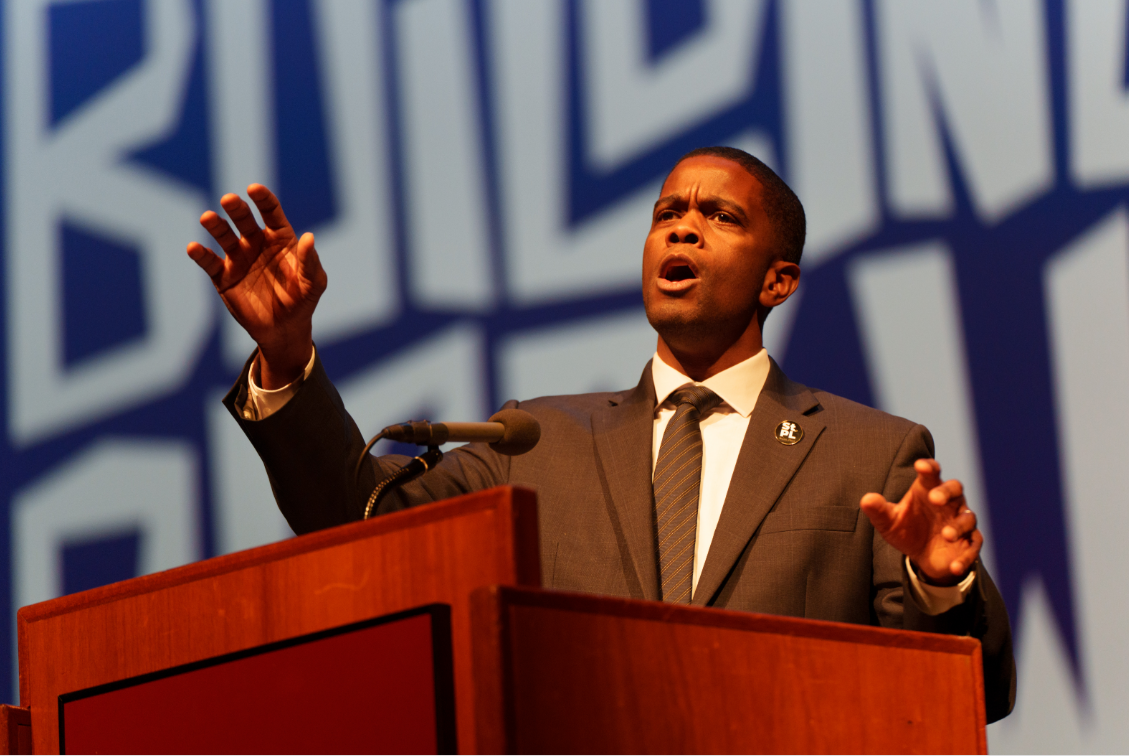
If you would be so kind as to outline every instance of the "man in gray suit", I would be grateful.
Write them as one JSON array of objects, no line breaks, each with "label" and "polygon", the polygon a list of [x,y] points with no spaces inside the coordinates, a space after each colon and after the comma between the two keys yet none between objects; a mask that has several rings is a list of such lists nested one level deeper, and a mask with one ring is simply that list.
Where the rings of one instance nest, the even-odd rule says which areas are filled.
[{"label": "man in gray suit", "polygon": [[[528,455],[507,458],[478,443],[451,451],[441,465],[385,501],[383,512],[502,484],[522,484],[538,490],[543,583],[552,588],[855,623],[976,636],[983,644],[988,721],[1007,716],[1014,702],[1015,674],[1008,617],[1000,595],[978,558],[983,540],[957,480],[942,481],[929,432],[922,426],[790,381],[761,347],[764,318],[797,289],[804,236],[803,207],[785,183],[756,158],[733,148],[704,148],[682,158],[667,178],[655,208],[643,255],[643,293],[648,318],[659,334],[657,352],[635,388],[619,392],[534,399],[517,404],[541,422],[542,440]],[[406,461],[403,457],[368,458],[357,484],[352,473],[365,443],[318,360],[311,338],[312,313],[328,282],[309,233],[297,238],[274,195],[259,184],[247,188],[267,227],[260,230],[243,199],[229,193],[220,200],[240,235],[212,211],[200,220],[225,251],[226,259],[193,242],[187,252],[209,275],[229,310],[260,346],[225,401],[266,464],[278,505],[295,531],[302,533],[358,519],[372,487]]]}]

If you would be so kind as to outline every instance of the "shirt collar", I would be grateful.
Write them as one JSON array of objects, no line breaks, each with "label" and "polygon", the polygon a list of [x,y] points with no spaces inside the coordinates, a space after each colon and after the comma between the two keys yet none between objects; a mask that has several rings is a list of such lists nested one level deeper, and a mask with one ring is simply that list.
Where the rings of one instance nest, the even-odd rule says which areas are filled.
[{"label": "shirt collar", "polygon": [[750,415],[767,379],[771,364],[766,350],[762,348],[757,354],[700,382],[693,381],[677,369],[664,362],[656,351],[652,363],[652,375],[659,406],[663,404],[673,391],[687,384],[702,385],[712,390],[737,413],[745,417]]}]

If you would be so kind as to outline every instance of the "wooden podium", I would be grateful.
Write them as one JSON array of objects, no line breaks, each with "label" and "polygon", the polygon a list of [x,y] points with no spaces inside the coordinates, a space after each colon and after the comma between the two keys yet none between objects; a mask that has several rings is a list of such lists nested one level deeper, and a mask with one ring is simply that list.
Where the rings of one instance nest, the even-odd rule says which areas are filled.
[{"label": "wooden podium", "polygon": [[21,708],[0,706],[0,752],[24,751],[29,736],[35,752],[111,749],[121,752],[316,752],[457,750],[471,752],[986,752],[985,721],[979,642],[969,639],[546,591],[540,585],[536,506],[532,491],[500,488],[321,532],[22,608],[18,615]]}]

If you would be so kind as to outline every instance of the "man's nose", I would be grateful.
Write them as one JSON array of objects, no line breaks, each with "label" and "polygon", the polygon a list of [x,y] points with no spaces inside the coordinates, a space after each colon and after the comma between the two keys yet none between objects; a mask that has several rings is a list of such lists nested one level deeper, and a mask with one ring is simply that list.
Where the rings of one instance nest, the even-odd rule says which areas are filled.
[{"label": "man's nose", "polygon": [[692,207],[680,215],[676,222],[671,225],[667,238],[669,245],[685,244],[692,245],[698,245],[703,244],[702,225],[706,220],[697,208]]},{"label": "man's nose", "polygon": [[699,238],[696,232],[692,230],[672,230],[668,238],[669,243],[674,244],[684,243],[687,244],[694,244],[698,243]]},{"label": "man's nose", "polygon": [[672,228],[668,236],[668,242],[671,244],[698,244],[701,238],[700,230],[692,214],[687,214],[681,218],[679,222]]}]

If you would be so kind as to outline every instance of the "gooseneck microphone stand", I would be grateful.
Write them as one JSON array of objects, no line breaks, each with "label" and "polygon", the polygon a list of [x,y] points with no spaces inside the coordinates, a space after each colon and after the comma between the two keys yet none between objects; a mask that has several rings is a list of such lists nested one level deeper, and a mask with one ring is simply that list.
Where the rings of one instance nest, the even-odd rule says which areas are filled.
[{"label": "gooseneck microphone stand", "polygon": [[[439,463],[443,457],[443,452],[435,445],[430,445],[426,452],[414,458],[408,463],[398,470],[378,483],[370,495],[363,513],[363,520],[369,519],[382,498],[393,490],[405,484],[418,477]],[[372,438],[366,445],[361,453],[354,471],[354,480],[359,482],[359,474],[364,461],[375,443],[385,437],[387,428]]]},{"label": "gooseneck microphone stand", "polygon": [[498,411],[486,423],[432,423],[425,421],[414,421],[386,427],[368,442],[359,456],[354,471],[354,483],[359,482],[360,471],[373,445],[383,438],[425,446],[428,450],[378,483],[368,499],[362,519],[369,519],[382,498],[391,491],[418,477],[436,466],[444,457],[438,446],[448,442],[482,442],[498,453],[510,456],[523,454],[534,448],[540,439],[540,425],[532,415],[523,410],[509,408]]}]

